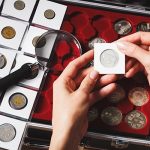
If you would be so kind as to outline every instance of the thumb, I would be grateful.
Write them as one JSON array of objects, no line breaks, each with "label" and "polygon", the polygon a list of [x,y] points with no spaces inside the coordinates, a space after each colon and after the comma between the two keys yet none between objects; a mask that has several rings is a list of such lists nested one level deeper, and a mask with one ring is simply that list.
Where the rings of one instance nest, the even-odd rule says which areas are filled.
[{"label": "thumb", "polygon": [[80,86],[78,90],[84,91],[83,92],[88,94],[89,93],[93,90],[94,87],[99,76],[99,73],[97,71],[93,70],[92,72],[85,77],[80,85]]},{"label": "thumb", "polygon": [[143,49],[137,45],[134,44],[129,42],[119,41],[115,44],[117,44],[118,49],[126,55],[130,57],[132,57],[136,59],[145,66],[145,64],[149,63],[149,52]]}]

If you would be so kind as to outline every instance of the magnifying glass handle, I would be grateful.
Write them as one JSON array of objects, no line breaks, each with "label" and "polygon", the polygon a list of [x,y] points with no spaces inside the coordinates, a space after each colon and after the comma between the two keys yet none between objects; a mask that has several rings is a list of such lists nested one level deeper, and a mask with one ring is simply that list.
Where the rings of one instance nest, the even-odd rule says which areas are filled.
[{"label": "magnifying glass handle", "polygon": [[33,64],[24,64],[21,68],[5,77],[1,79],[0,80],[0,91],[2,91],[9,87],[10,86],[11,86],[19,82],[20,80],[30,77],[32,73],[32,69],[31,65]]}]

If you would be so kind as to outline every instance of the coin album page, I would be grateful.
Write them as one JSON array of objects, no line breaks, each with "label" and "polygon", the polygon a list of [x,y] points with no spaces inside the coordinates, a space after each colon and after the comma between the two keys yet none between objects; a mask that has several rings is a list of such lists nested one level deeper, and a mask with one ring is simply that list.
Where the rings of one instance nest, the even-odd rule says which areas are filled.
[{"label": "coin album page", "polygon": [[[26,127],[26,122],[11,118],[0,115],[0,132],[1,130],[0,139],[1,139],[0,142],[0,147],[5,149],[14,150],[18,150],[18,149],[20,146],[22,137],[23,137]],[[12,128],[9,128],[10,127]]]}]

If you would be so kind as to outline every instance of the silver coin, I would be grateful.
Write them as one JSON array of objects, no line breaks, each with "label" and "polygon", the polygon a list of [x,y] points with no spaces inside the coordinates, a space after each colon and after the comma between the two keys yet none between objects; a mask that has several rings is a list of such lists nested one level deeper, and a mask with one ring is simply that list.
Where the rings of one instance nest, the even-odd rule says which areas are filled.
[{"label": "silver coin", "polygon": [[[33,38],[32,43],[34,47],[36,47],[36,48],[41,48],[44,47],[46,43],[46,38],[44,37],[41,38],[40,40],[39,39],[40,36],[37,36]],[[39,40],[39,41],[38,40]]]},{"label": "silver coin", "polygon": [[124,88],[119,85],[117,85],[117,87],[115,91],[110,95],[106,98],[110,101],[109,102],[113,103],[117,103],[124,99],[126,95],[126,93],[124,89],[122,89]]},{"label": "silver coin", "polygon": [[55,16],[55,12],[51,9],[49,9],[45,11],[44,14],[45,18],[49,19],[53,19]]},{"label": "silver coin", "polygon": [[117,21],[114,25],[114,28],[116,32],[120,35],[125,35],[129,34],[132,30],[132,26],[131,26],[130,22],[129,22],[126,20],[121,20]]},{"label": "silver coin", "polygon": [[23,1],[19,0],[17,0],[16,2],[15,0],[14,7],[15,9],[19,10],[23,10],[25,7],[25,3]]},{"label": "silver coin", "polygon": [[147,102],[148,104],[149,99],[149,95],[148,91],[144,88],[140,87],[135,87],[137,88],[133,88],[132,91],[131,89],[128,95],[129,99],[133,105],[138,106],[142,106],[146,104]]},{"label": "silver coin", "polygon": [[141,112],[137,110],[133,110],[133,111],[127,114],[125,118],[125,121],[129,126],[130,127],[134,129],[141,129],[145,127],[146,123],[146,116]]},{"label": "silver coin", "polygon": [[150,32],[150,23],[143,22],[137,25],[137,31],[139,31]]},{"label": "silver coin", "polygon": [[28,102],[27,98],[24,94],[20,93],[14,93],[14,94],[10,96],[9,101],[10,106],[14,109],[17,110],[23,109],[27,104]]},{"label": "silver coin", "polygon": [[88,115],[88,121],[91,122],[98,118],[99,113],[98,112],[97,108],[93,107],[89,110]]},{"label": "silver coin", "polygon": [[15,138],[16,134],[16,130],[14,126],[8,123],[6,123],[1,125],[0,126],[0,141],[3,142],[9,142],[13,140]]},{"label": "silver coin", "polygon": [[103,51],[100,55],[100,62],[103,66],[108,68],[115,67],[117,65],[119,58],[118,53],[116,52],[112,49],[107,49]]},{"label": "silver coin", "polygon": [[111,126],[115,126],[120,124],[122,120],[122,114],[120,110],[115,107],[108,107],[102,111],[101,116],[101,120],[106,124]]},{"label": "silver coin", "polygon": [[2,69],[6,66],[7,62],[6,57],[2,54],[0,52],[0,69]]},{"label": "silver coin", "polygon": [[91,49],[95,48],[94,47],[94,43],[105,43],[107,42],[103,39],[98,37],[96,38],[95,38],[90,41],[89,40],[88,47]]}]

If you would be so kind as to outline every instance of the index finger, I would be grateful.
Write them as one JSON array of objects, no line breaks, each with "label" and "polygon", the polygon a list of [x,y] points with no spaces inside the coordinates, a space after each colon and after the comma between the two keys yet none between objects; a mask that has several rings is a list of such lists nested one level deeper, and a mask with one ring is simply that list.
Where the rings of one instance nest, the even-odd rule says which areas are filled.
[{"label": "index finger", "polygon": [[94,52],[95,51],[91,50],[89,51],[78,58],[69,63],[69,64],[63,72],[62,75],[63,77],[67,77],[74,78],[77,74],[81,68],[85,67],[89,62],[93,60],[94,56]]},{"label": "index finger", "polygon": [[148,45],[149,47],[150,43],[150,33],[148,32],[137,32],[135,33],[130,35],[122,38],[117,41],[125,41],[137,44]]}]

